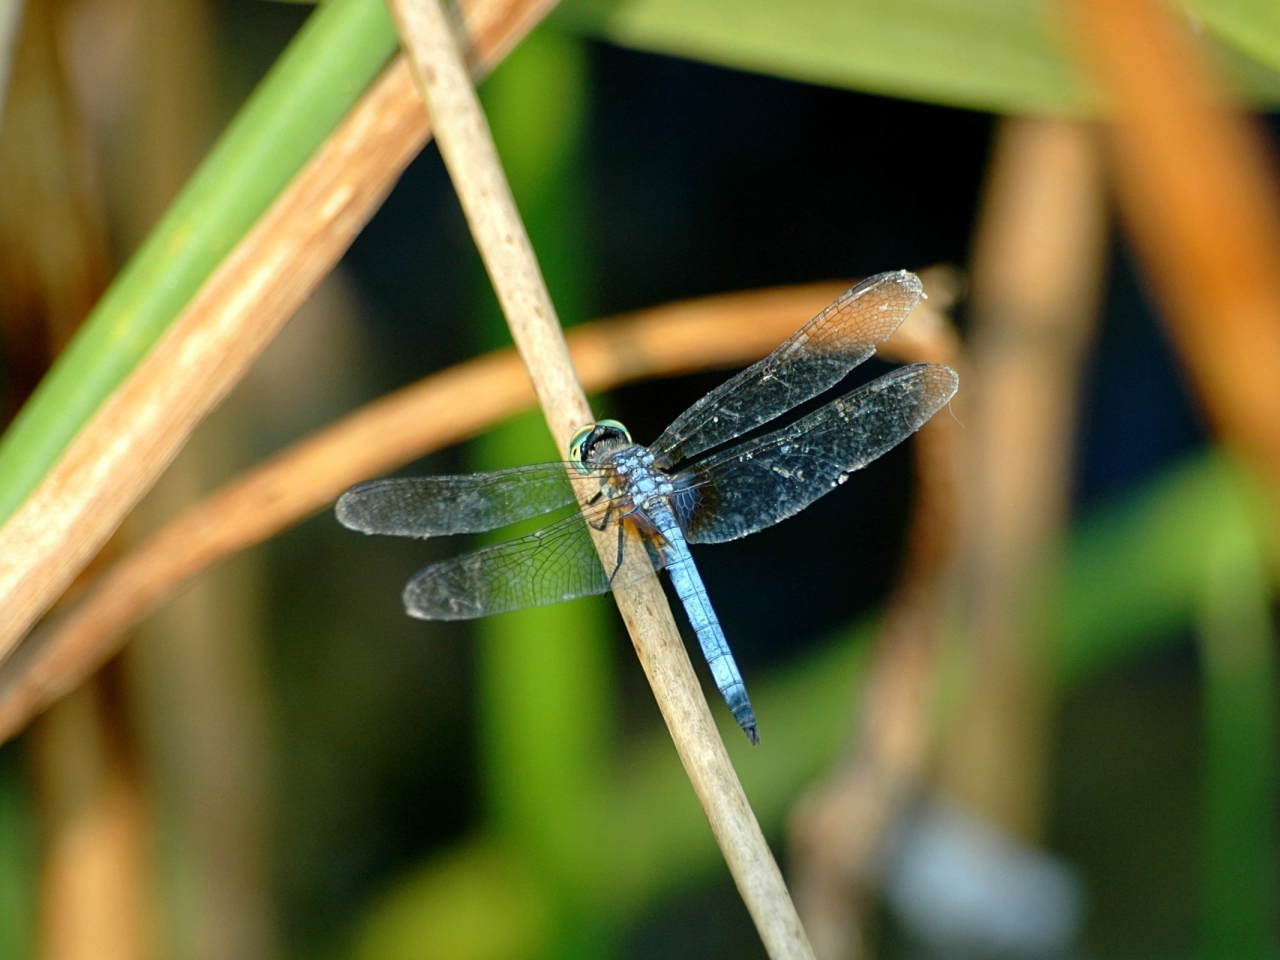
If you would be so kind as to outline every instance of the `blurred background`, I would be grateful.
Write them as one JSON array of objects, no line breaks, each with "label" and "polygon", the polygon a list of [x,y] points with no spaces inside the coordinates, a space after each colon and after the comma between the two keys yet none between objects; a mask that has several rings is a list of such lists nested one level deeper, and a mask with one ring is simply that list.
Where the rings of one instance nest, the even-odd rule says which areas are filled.
[{"label": "blurred background", "polygon": [[[763,743],[751,749],[713,695],[712,708],[821,957],[1274,957],[1278,955],[1275,555],[1280,373],[1280,260],[1273,109],[1280,101],[1280,14],[1263,4],[1137,2],[812,4],[564,0],[480,88],[516,196],[565,325],[708,295],[916,269],[932,293],[932,322],[888,360],[944,359],[962,372],[953,410],[793,520],[740,542],[698,550],[696,557],[757,706]],[[0,749],[0,958],[751,958],[765,955],[689,788],[613,605],[607,597],[465,624],[426,624],[403,616],[399,590],[413,571],[461,545],[357,537],[324,511],[203,575],[134,629],[122,655]],[[0,410],[7,422],[314,8],[259,0],[8,0],[0,19]],[[391,390],[510,342],[437,151],[428,144],[342,261],[230,397],[204,424],[89,572],[102,572],[185,508],[280,449]],[[535,412],[408,465],[404,473],[468,471],[560,458]],[[592,399],[644,443],[727,374],[710,370],[628,385]],[[891,367],[876,358],[854,374],[861,382]]]}]

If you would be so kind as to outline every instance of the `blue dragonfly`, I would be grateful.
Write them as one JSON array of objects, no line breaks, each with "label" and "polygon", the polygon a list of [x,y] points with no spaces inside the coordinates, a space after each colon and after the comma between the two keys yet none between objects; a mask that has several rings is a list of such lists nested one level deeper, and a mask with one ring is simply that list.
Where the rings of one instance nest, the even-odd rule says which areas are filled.
[{"label": "blue dragonfly", "polygon": [[[940,364],[903,366],[776,430],[724,446],[835,386],[894,332],[919,301],[923,288],[914,273],[900,271],[873,276],[850,289],[761,361],[737,374],[682,413],[651,446],[636,445],[622,423],[608,419],[584,427],[573,436],[567,460],[467,475],[375,480],[352,487],[336,502],[336,515],[343,526],[366,533],[420,538],[489,531],[573,506],[573,513],[535,532],[429,565],[410,579],[402,595],[408,615],[427,620],[463,620],[604,593],[665,567],[684,606],[716,684],[733,715],[753,744],[758,742],[757,722],[741,675],[692,558],[688,545],[725,542],[759,531],[799,512],[916,431],[950,400],[959,385],[956,372]],[[602,561],[591,530],[616,532],[616,555]],[[588,485],[580,511],[574,483]],[[645,550],[625,549],[638,541]]]}]

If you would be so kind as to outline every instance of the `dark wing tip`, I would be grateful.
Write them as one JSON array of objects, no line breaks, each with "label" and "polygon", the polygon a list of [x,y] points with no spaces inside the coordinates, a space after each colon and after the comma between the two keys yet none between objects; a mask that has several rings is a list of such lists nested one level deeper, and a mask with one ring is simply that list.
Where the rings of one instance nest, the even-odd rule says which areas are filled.
[{"label": "dark wing tip", "polygon": [[466,575],[457,561],[466,557],[432,564],[418,571],[406,584],[402,592],[402,601],[406,614],[416,619],[430,621],[456,621],[476,619],[491,613],[506,612],[510,607],[486,608],[483,600],[466,590]]},{"label": "dark wing tip", "polygon": [[362,484],[352,487],[343,493],[336,502],[334,508],[335,515],[339,523],[347,528],[358,532],[367,533],[373,532],[369,527],[369,520],[361,494],[368,484]]},{"label": "dark wing tip", "polygon": [[857,284],[836,300],[812,322],[826,328],[826,335],[846,349],[852,346],[874,348],[874,344],[888,340],[916,307],[923,295],[923,284],[918,276],[906,269],[871,276]]},{"label": "dark wing tip", "polygon": [[933,363],[916,363],[897,368],[873,383],[882,383],[887,387],[899,381],[906,379],[928,384],[926,397],[939,408],[953,398],[958,390],[959,380],[958,373],[950,367],[943,364]]},{"label": "dark wing tip", "polygon": [[339,523],[350,529],[359,530],[358,522],[358,512],[356,508],[357,498],[353,496],[357,488],[353,488],[344,492],[337,500],[334,506],[334,513]]},{"label": "dark wing tip", "polygon": [[924,294],[923,284],[919,276],[908,270],[902,269],[878,274],[868,277],[854,286],[850,292],[857,297],[880,287],[891,284],[901,289],[905,296],[914,302],[918,301]]},{"label": "dark wing tip", "polygon": [[941,404],[949,402],[958,391],[959,379],[958,373],[950,367],[942,364],[929,364],[932,374],[935,378],[942,397]]}]

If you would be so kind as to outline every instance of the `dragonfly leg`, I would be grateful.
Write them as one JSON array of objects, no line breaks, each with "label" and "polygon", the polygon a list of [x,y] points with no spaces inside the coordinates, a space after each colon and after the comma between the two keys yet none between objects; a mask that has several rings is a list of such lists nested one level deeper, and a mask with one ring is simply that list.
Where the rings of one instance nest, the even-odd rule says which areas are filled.
[{"label": "dragonfly leg", "polygon": [[620,522],[617,526],[617,550],[614,571],[610,574],[609,581],[611,588],[614,579],[621,567],[623,558],[624,541],[625,531],[623,526]]},{"label": "dragonfly leg", "polygon": [[[614,568],[609,575],[610,588],[622,564],[624,543],[624,530],[621,523],[617,524],[618,536],[617,554]],[[609,504],[598,526],[588,520],[588,525],[599,532],[605,530],[615,509],[615,504]],[[603,490],[595,495],[589,503],[594,503],[603,495]]]},{"label": "dragonfly leg", "polygon": [[[615,504],[609,504],[598,526],[588,520],[589,526],[598,531],[603,531],[608,525],[611,516],[615,508]],[[590,505],[594,504],[603,496],[603,491],[599,491],[588,503]]]},{"label": "dragonfly leg", "polygon": [[[608,578],[611,588],[614,580],[622,565],[625,537],[625,531],[622,524],[618,522],[617,527],[618,534],[616,558],[614,567]],[[588,520],[588,525],[599,531],[605,530],[616,508],[616,504],[609,504],[598,526]],[[588,503],[593,504],[603,495],[603,491],[596,494]],[[634,508],[623,515],[624,517],[634,512]]]}]

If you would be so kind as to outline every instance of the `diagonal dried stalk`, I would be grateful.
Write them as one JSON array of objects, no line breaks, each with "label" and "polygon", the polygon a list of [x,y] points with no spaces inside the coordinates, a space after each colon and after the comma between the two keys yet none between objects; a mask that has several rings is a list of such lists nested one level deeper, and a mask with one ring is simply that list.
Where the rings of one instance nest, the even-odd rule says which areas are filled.
[{"label": "diagonal dried stalk", "polygon": [[1280,498],[1280,320],[1280,189],[1275,176],[1276,158],[1257,122],[1229,103],[1202,50],[1176,13],[1158,0],[1066,0],[1083,61],[1091,70],[1110,112],[1107,133],[1120,212],[1162,307],[1175,343],[1201,394],[1206,410],[1226,439],[1266,474],[1275,500]]},{"label": "diagonal dried stalk", "polygon": [[[475,435],[533,403],[533,390],[513,350],[502,350],[464,363],[382,398],[291,447],[187,509],[85,587],[73,605],[33,633],[0,669],[0,743],[17,733],[41,710],[89,676],[122,647],[127,631],[200,573],[320,510],[351,484],[395,469],[434,450]],[[836,282],[715,296],[654,308],[619,318],[581,325],[568,335],[571,353],[588,390],[604,390],[631,381],[715,367],[741,366],[760,358],[849,285]],[[910,322],[879,350],[884,357],[913,361],[921,357],[932,303],[919,307]]]},{"label": "diagonal dried stalk", "polygon": [[[561,449],[567,449],[571,434],[593,418],[569,354],[535,256],[517,212],[485,120],[445,10],[437,0],[392,0],[391,6],[437,132],[437,141],[522,358],[528,369],[551,432]],[[719,735],[657,579],[651,575],[613,593],[673,739],[734,879],[771,957],[813,957],[789,895]],[[612,550],[607,538],[596,542],[605,557]],[[634,543],[630,556],[645,555]]]},{"label": "diagonal dried stalk", "polygon": [[[429,127],[403,58],[391,65],[337,130],[208,281],[149,355],[91,418],[45,479],[0,531],[0,658],[8,655],[20,637],[58,597],[164,469],[201,418],[221,400],[286,321],[332,267],[387,194],[400,173],[426,142]],[[479,65],[491,65],[551,8],[552,0],[474,0],[465,7]]]}]

